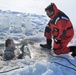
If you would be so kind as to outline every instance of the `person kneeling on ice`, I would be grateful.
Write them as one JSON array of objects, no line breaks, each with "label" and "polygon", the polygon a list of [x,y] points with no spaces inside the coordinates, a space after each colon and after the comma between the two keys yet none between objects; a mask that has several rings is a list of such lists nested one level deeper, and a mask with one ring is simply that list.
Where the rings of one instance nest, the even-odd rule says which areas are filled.
[{"label": "person kneeling on ice", "polygon": [[[8,39],[5,41],[5,45],[4,58],[6,60],[11,60],[16,57],[15,53],[15,49],[16,50],[14,41],[12,39]],[[23,46],[19,49],[22,51],[21,55],[20,53],[17,58],[20,59],[22,59],[24,55],[24,45],[21,45]]]},{"label": "person kneeling on ice", "polygon": [[51,3],[50,5],[45,8],[45,11],[48,17],[51,18],[48,24],[45,29],[45,33],[44,34],[46,38],[46,42],[48,43],[44,44],[40,44],[40,46],[43,48],[51,49],[52,39],[53,37],[54,42],[53,49],[55,54],[59,55],[60,54],[66,54],[70,52],[72,52],[71,56],[72,55],[74,58],[76,55],[76,46],[72,46],[68,47],[70,46],[67,47],[68,44],[72,39],[74,35],[74,30],[71,22],[68,16],[60,10],[58,9],[54,3]]}]

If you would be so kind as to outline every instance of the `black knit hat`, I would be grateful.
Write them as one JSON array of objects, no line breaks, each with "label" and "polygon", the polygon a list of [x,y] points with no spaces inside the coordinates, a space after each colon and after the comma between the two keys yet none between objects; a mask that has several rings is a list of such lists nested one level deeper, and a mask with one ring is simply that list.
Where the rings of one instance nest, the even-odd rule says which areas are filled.
[{"label": "black knit hat", "polygon": [[54,11],[53,6],[53,4],[51,4],[45,8],[45,11],[49,10],[49,12],[50,12]]}]

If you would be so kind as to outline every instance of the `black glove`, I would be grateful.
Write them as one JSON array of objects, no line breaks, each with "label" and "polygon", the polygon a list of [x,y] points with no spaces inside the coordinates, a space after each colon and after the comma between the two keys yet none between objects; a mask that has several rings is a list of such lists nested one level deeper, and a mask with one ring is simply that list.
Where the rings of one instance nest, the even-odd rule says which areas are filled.
[{"label": "black glove", "polygon": [[57,44],[61,44],[61,40],[54,39],[54,40]]}]

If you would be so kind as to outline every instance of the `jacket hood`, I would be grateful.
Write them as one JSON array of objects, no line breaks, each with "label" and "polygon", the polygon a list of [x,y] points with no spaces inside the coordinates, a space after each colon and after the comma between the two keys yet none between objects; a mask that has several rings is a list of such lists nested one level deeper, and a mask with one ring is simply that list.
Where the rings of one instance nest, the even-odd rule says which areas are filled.
[{"label": "jacket hood", "polygon": [[60,11],[56,6],[54,3],[51,3],[53,7],[54,13],[52,16],[49,17],[52,18],[52,19],[57,16]]}]

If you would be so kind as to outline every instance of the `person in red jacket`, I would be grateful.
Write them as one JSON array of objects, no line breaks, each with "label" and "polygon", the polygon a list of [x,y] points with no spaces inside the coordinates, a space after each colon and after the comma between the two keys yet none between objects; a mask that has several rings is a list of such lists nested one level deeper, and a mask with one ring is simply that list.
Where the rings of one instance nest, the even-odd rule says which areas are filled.
[{"label": "person in red jacket", "polygon": [[68,44],[72,39],[74,35],[74,30],[71,22],[68,16],[60,10],[58,9],[54,3],[51,3],[50,5],[45,8],[45,11],[48,17],[51,18],[48,24],[45,29],[45,34],[44,34],[46,38],[47,43],[45,44],[40,44],[40,46],[44,48],[51,49],[52,41],[52,37],[54,41],[53,49],[55,54],[59,55],[60,54],[66,54],[70,52],[72,52],[72,56],[74,56],[75,58],[76,54],[76,46],[73,46],[67,47]]}]

